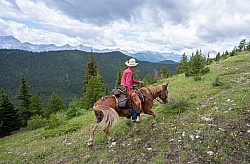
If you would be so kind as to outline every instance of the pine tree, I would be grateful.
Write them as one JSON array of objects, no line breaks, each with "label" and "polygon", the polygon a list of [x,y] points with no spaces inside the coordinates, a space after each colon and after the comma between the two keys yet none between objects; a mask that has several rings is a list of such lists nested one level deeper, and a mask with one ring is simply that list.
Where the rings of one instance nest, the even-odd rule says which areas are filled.
[{"label": "pine tree", "polygon": [[90,77],[95,76],[97,76],[98,72],[98,67],[94,57],[94,53],[92,52],[92,48],[91,51],[89,54],[89,62],[88,62],[86,67],[84,79],[83,84],[83,94],[86,90],[86,89],[88,82],[90,78]]},{"label": "pine tree", "polygon": [[185,52],[182,56],[182,57],[179,64],[178,63],[177,69],[177,73],[181,74],[182,73],[188,72],[188,67],[189,67],[188,63],[188,59],[186,55],[185,56]]},{"label": "pine tree", "polygon": [[51,114],[56,114],[56,112],[65,110],[66,109],[64,104],[62,100],[62,99],[59,98],[55,92],[53,92],[50,97],[50,98],[46,111],[44,112],[44,116],[45,118],[49,118]]},{"label": "pine tree", "polygon": [[0,137],[2,137],[11,134],[11,132],[13,132],[19,130],[20,126],[20,124],[19,115],[17,110],[15,110],[13,103],[11,103],[6,94],[1,90],[0,93]]},{"label": "pine tree", "polygon": [[216,56],[215,61],[219,61],[221,57],[220,54],[220,52],[218,52]]},{"label": "pine tree", "polygon": [[115,88],[118,88],[120,86],[122,74],[122,70],[119,68],[118,67],[117,79],[115,84]]},{"label": "pine tree", "polygon": [[22,125],[24,126],[28,125],[27,124],[28,119],[32,116],[30,109],[30,105],[31,101],[30,102],[31,95],[29,87],[27,83],[23,74],[21,72],[20,82],[20,86],[19,93],[17,97],[18,98],[20,102],[20,106],[19,106],[21,113],[22,121]]},{"label": "pine tree", "polygon": [[153,82],[152,76],[151,73],[147,74],[143,79],[143,81],[145,86],[148,85],[152,84]]},{"label": "pine tree", "polygon": [[163,66],[160,71],[160,77],[163,78],[167,78],[169,76],[169,72],[167,67],[165,66]]},{"label": "pine tree", "polygon": [[89,80],[86,88],[86,92],[84,94],[84,101],[83,99],[84,108],[87,110],[91,108],[92,108],[93,104],[100,98],[106,94],[105,89],[105,85],[103,83],[102,78],[100,74],[96,75],[98,76],[91,76]]},{"label": "pine tree", "polygon": [[31,116],[40,115],[42,115],[43,109],[42,101],[37,94],[36,94],[32,96],[31,99],[30,108]]},{"label": "pine tree", "polygon": [[206,64],[206,58],[203,56],[202,55],[201,51],[199,51],[197,50],[195,55],[192,55],[191,59],[190,57],[189,66],[189,73],[192,75],[197,75],[202,72],[202,71]]},{"label": "pine tree", "polygon": [[159,77],[158,72],[155,68],[152,72],[152,81],[153,83],[157,82],[157,81]]}]

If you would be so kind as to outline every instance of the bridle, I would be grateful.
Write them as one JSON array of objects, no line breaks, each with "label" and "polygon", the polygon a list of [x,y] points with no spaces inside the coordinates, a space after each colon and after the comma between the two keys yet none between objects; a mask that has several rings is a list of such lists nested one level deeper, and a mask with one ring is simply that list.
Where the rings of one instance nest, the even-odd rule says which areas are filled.
[{"label": "bridle", "polygon": [[[164,86],[162,86],[162,89],[160,95],[158,95],[156,99],[159,103],[164,104],[166,104],[167,101],[165,99],[164,102],[161,98],[162,101],[161,101],[158,99],[161,95],[162,97],[164,93],[167,94],[165,93],[166,91],[166,87]],[[146,88],[150,93],[152,96],[153,94],[149,88],[147,86]],[[144,95],[145,97],[152,101],[155,100],[149,97]],[[166,96],[167,95],[165,95],[165,96]],[[166,101],[166,102],[165,103],[165,101]]]}]

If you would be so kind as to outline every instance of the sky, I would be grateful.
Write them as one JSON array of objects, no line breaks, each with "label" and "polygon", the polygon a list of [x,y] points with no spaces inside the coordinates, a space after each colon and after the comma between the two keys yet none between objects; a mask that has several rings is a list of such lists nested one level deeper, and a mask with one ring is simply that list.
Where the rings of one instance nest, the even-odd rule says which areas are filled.
[{"label": "sky", "polygon": [[204,52],[214,51],[219,52],[232,51],[235,45],[236,47],[242,39],[246,39],[247,43],[250,41],[250,0],[0,0],[0,36],[6,36],[11,35],[23,42],[29,42],[33,44],[53,44],[60,46],[67,44],[74,46],[81,44],[95,48],[102,49],[119,49],[132,52],[137,51],[147,51],[167,53],[183,54],[190,55],[198,49]]}]

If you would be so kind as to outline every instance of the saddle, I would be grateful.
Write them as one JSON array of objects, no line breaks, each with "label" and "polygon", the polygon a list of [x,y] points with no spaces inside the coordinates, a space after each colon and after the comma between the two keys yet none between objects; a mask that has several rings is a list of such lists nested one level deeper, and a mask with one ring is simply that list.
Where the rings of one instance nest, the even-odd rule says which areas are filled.
[{"label": "saddle", "polygon": [[127,88],[123,86],[119,86],[117,89],[113,89],[111,92],[111,94],[115,96],[117,100],[118,104],[118,107],[122,109],[123,108],[129,108],[131,107],[131,103],[127,97]]},{"label": "saddle", "polygon": [[[132,106],[131,100],[128,99],[127,94],[127,88],[123,86],[119,86],[117,89],[113,89],[111,93],[111,94],[115,96],[118,102],[118,107],[122,109],[123,108],[131,108]],[[139,97],[142,103],[145,101],[144,97],[141,91],[140,90],[136,90],[136,93]]]}]

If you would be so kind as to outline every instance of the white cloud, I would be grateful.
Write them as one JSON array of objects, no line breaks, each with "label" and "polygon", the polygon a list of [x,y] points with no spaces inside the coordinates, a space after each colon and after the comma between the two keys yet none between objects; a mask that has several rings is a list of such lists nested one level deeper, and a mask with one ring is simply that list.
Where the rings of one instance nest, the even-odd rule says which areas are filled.
[{"label": "white cloud", "polygon": [[79,0],[70,1],[64,0],[57,1],[43,0],[34,1],[30,0],[22,1],[24,0],[0,0],[0,35],[12,35],[23,42],[30,42],[35,44],[48,43],[52,43],[58,45],[70,44],[72,45],[83,44],[97,48],[107,48],[142,51],[145,50],[165,52],[171,52],[190,55],[198,49],[207,52],[213,50],[222,52],[226,50],[231,51],[243,38],[250,39],[250,13],[249,11],[250,1],[246,0],[237,1],[233,0],[211,0],[207,1],[199,0],[193,0],[188,3],[174,0],[159,0],[155,1],[145,0],[137,0],[139,1],[127,0],[126,2],[113,0],[101,1],[103,0],[87,0],[83,2]]}]

